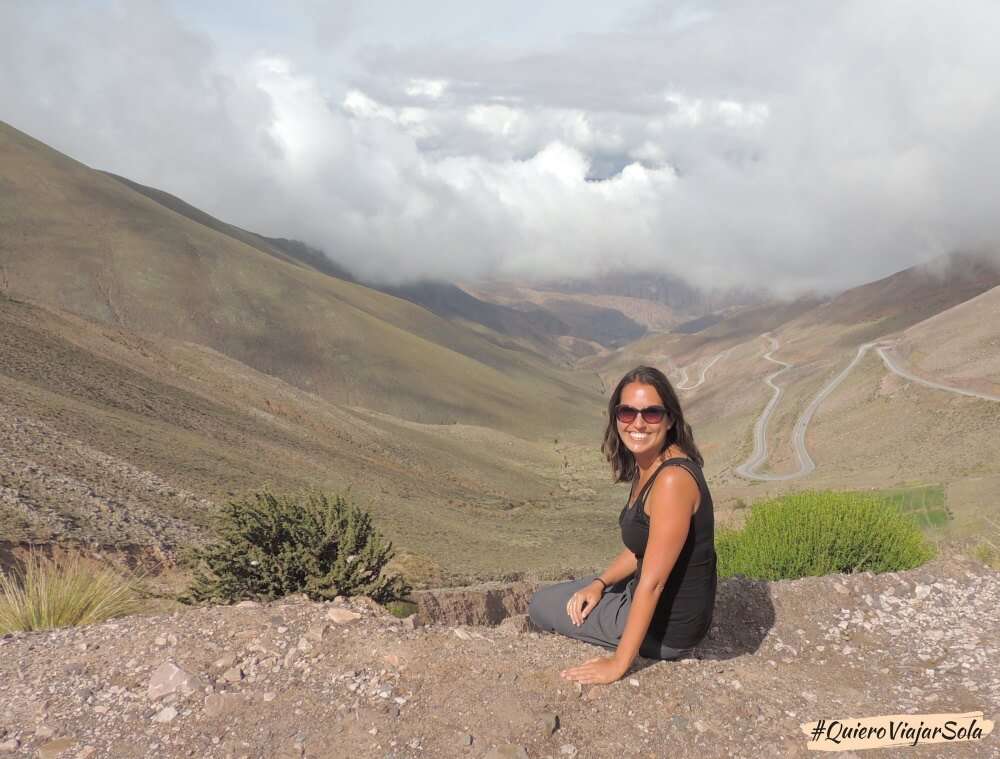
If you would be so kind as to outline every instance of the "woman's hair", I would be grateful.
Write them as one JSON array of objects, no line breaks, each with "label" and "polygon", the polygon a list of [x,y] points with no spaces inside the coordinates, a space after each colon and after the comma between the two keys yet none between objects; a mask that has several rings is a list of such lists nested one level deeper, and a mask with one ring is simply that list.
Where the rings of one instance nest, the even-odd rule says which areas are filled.
[{"label": "woman's hair", "polygon": [[615,482],[631,481],[636,474],[636,465],[633,454],[623,443],[618,432],[615,414],[616,407],[620,402],[622,392],[625,386],[633,382],[653,386],[662,400],[667,416],[664,423],[673,422],[660,452],[664,451],[672,444],[677,444],[691,460],[703,467],[703,458],[696,445],[691,427],[685,422],[679,400],[669,380],[660,370],[649,366],[638,366],[624,375],[611,395],[608,406],[608,422],[601,450],[611,464]]}]

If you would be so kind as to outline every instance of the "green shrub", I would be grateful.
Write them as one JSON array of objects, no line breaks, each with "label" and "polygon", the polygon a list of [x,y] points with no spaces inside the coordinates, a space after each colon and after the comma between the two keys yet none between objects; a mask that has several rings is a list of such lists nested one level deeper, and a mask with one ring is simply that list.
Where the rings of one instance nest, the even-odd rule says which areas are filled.
[{"label": "green shrub", "polygon": [[6,572],[0,571],[0,634],[15,631],[29,631],[90,624],[137,612],[141,606],[135,578],[123,578],[111,569],[84,560],[78,555],[50,559],[32,550],[21,568]]},{"label": "green shrub", "polygon": [[773,580],[823,575],[833,573],[900,571],[918,566],[933,557],[933,551],[912,519],[881,498],[855,493],[820,492],[801,492],[761,503],[752,507],[742,530],[720,529],[716,535],[719,575],[723,577],[739,574],[753,578]]},{"label": "green shrub", "polygon": [[392,547],[373,528],[368,514],[339,495],[332,499],[324,494],[276,495],[266,490],[230,502],[223,507],[218,519],[218,541],[194,552],[195,572],[188,594],[180,599],[187,602],[231,602],[242,599],[271,600],[292,593],[303,592],[314,600],[329,600],[338,595],[366,595],[382,603],[404,595],[410,590],[402,578],[382,571],[392,556]]}]

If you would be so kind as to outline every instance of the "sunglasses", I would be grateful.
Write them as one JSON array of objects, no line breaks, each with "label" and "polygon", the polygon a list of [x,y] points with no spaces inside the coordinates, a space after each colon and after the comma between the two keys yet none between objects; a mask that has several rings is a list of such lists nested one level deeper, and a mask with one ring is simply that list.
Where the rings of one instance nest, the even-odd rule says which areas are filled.
[{"label": "sunglasses", "polygon": [[664,406],[660,405],[649,406],[641,409],[639,409],[623,404],[618,404],[615,409],[615,416],[618,422],[625,424],[631,423],[636,419],[637,415],[641,415],[644,421],[648,424],[657,424],[663,421],[666,415],[666,410]]}]

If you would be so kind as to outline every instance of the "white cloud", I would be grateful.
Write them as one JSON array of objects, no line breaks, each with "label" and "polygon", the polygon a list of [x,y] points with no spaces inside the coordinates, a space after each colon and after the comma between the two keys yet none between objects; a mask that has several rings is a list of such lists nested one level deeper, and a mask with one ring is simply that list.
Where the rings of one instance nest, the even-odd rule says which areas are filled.
[{"label": "white cloud", "polygon": [[[866,280],[954,248],[998,241],[993,197],[1000,157],[995,135],[1000,122],[1000,53],[991,34],[1000,22],[1000,6],[985,0],[968,0],[959,12],[928,0],[904,5],[856,0],[833,4],[771,2],[766,8],[707,0],[700,3],[658,3],[615,27],[605,24],[546,44],[509,37],[466,48],[430,34],[431,18],[409,39],[393,24],[380,44],[377,11],[365,7],[363,32],[340,29],[335,62],[312,36],[286,36],[235,48],[212,26],[197,28],[155,3],[67,4],[49,9],[7,4],[0,11],[0,94],[5,120],[89,163],[168,190],[240,226],[318,244],[364,275],[398,279],[417,276],[468,277],[489,273],[562,274],[594,272],[613,264],[674,270],[704,285],[771,285],[787,291],[809,287],[833,289]],[[466,40],[476,13],[449,19],[454,39]]]}]

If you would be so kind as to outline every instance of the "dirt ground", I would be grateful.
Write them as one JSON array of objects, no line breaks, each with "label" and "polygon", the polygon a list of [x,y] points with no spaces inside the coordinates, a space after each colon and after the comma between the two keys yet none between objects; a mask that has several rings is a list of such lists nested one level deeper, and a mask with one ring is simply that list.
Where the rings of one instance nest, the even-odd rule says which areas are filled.
[{"label": "dirt ground", "polygon": [[[463,599],[444,620],[396,619],[365,598],[322,604],[296,597],[265,605],[191,608],[165,615],[132,617],[89,627],[0,637],[0,750],[14,756],[63,757],[547,757],[796,757],[809,755],[802,722],[884,715],[982,711],[985,719],[996,718],[1000,704],[1000,573],[961,557],[936,560],[909,572],[816,578],[768,583],[736,578],[721,582],[712,630],[690,659],[677,662],[639,660],[627,676],[613,685],[579,687],[560,678],[560,670],[602,652],[586,644],[531,629],[513,607],[496,627],[462,624],[462,615],[477,619],[477,591],[441,590],[437,594],[464,593]],[[879,750],[879,757],[1000,757],[996,734],[977,741]]]}]

